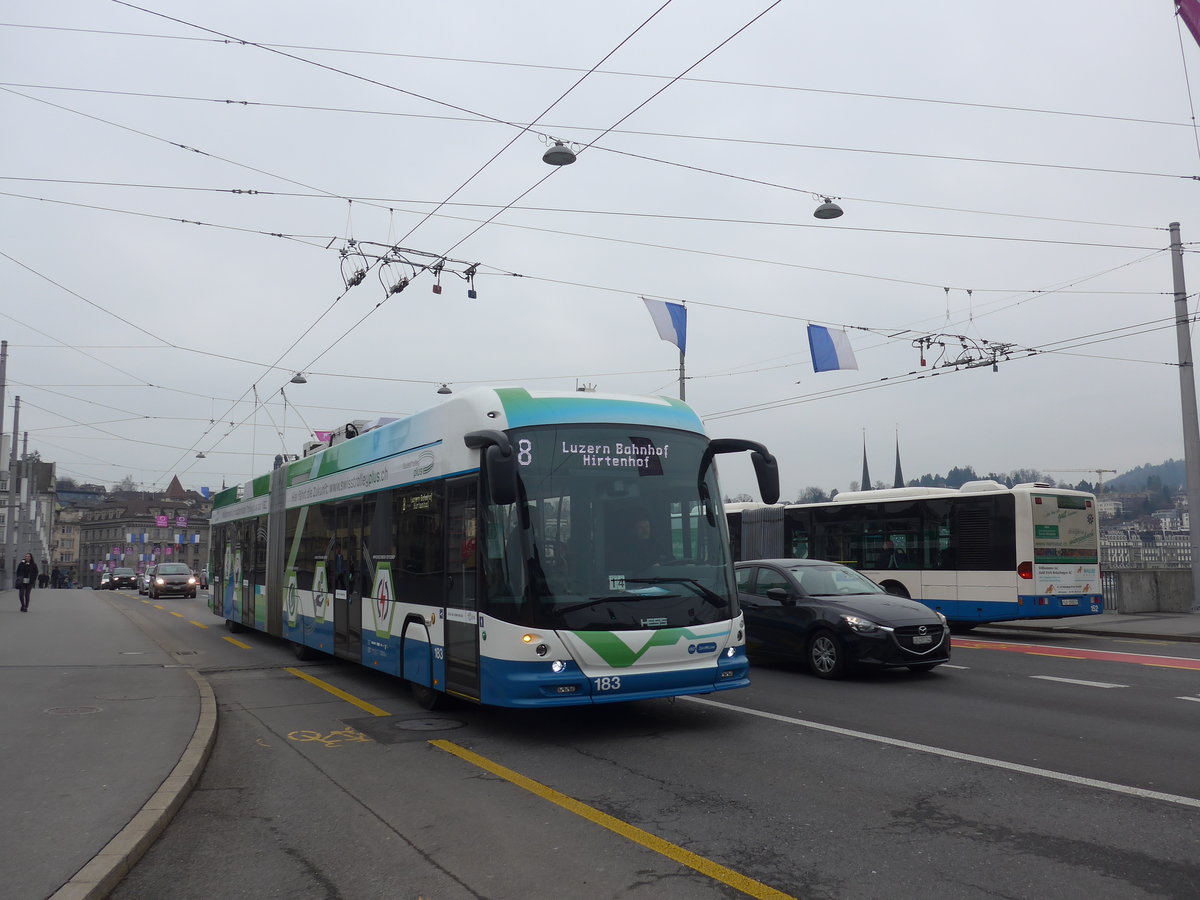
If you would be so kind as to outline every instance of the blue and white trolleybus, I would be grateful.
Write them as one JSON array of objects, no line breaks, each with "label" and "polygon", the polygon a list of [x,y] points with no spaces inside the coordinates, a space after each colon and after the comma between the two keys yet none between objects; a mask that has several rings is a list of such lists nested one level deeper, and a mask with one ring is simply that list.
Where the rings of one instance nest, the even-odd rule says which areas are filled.
[{"label": "blue and white trolleybus", "polygon": [[750,452],[765,502],[778,497],[776,461],[762,445],[739,439],[709,439],[691,408],[670,398],[483,387],[457,394],[431,410],[368,427],[216,496],[212,518],[211,606],[232,630],[255,629],[291,641],[300,657],[328,653],[410,681],[418,702],[431,707],[447,694],[486,704],[526,707],[595,703],[713,692],[748,685],[744,624],[737,605],[726,521],[713,458],[721,453]]}]

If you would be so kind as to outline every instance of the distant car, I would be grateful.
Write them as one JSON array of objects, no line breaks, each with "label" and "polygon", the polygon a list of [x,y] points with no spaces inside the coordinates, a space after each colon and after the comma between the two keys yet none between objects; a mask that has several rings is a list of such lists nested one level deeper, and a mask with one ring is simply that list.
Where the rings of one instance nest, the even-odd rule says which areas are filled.
[{"label": "distant car", "polygon": [[803,660],[816,677],[839,678],[854,666],[903,667],[922,673],[949,661],[951,640],[945,616],[915,601],[893,595],[853,569],[833,562],[803,559],[748,560],[735,566],[739,601],[745,617],[749,655]]},{"label": "distant car", "polygon": [[120,588],[137,589],[137,574],[133,568],[118,567],[113,570],[108,587],[113,590]]},{"label": "distant car", "polygon": [[106,571],[101,574],[98,589],[111,589],[111,572]]},{"label": "distant car", "polygon": [[157,599],[162,596],[174,594],[193,598],[197,597],[197,579],[186,564],[178,563],[161,563],[155,567],[149,583],[148,592],[151,599]]},{"label": "distant car", "polygon": [[138,575],[138,594],[147,594],[149,587],[149,581],[152,576],[154,567],[149,567]]}]

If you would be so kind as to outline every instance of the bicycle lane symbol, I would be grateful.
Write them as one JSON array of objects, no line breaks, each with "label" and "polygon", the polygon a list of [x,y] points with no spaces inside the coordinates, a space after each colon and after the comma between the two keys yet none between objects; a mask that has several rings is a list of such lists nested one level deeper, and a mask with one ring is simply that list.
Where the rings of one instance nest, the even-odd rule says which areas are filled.
[{"label": "bicycle lane symbol", "polygon": [[332,747],[348,743],[359,743],[374,742],[371,738],[351,727],[330,732],[326,734],[312,730],[301,730],[290,732],[288,736],[289,740],[300,742],[316,742],[328,747]]}]

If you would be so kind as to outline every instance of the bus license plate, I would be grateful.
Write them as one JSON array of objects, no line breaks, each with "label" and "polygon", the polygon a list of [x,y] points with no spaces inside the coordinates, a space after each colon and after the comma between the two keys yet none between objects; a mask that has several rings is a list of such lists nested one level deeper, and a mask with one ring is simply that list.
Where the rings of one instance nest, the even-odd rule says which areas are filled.
[{"label": "bus license plate", "polygon": [[927,635],[914,635],[911,642],[915,645],[927,644],[932,643],[933,637],[934,636],[926,634]]},{"label": "bus license plate", "polygon": [[1064,606],[1079,606],[1079,598],[1063,598],[1060,603]]}]

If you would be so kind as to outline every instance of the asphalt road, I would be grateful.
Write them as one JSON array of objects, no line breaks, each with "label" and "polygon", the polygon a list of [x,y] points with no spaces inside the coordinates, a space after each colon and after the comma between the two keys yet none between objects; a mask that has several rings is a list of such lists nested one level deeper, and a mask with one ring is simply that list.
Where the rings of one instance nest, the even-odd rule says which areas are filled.
[{"label": "asphalt road", "polygon": [[[199,786],[157,844],[119,887],[114,898],[640,898],[769,897],[830,898],[1104,898],[1195,897],[1200,892],[1200,775],[1193,761],[1200,716],[1200,645],[1122,642],[1094,637],[1021,638],[977,631],[957,645],[951,665],[924,676],[891,671],[828,684],[788,666],[756,667],[751,688],[706,698],[534,713],[460,706],[433,713],[419,709],[396,680],[336,661],[297,664],[284,643],[252,633],[229,635],[201,609],[203,600],[163,599],[158,610],[128,593],[129,605],[187,647],[213,686],[221,709],[217,747]],[[375,715],[288,670],[314,677],[375,708]]]}]

